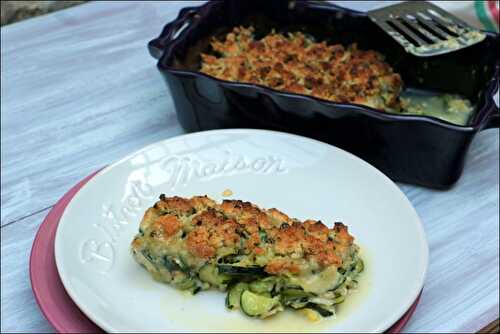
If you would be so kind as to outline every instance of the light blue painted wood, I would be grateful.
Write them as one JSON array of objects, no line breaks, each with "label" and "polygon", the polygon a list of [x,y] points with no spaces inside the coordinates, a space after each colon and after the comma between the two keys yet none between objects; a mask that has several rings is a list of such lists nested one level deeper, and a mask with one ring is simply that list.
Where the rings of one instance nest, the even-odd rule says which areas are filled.
[{"label": "light blue painted wood", "polygon": [[1,200],[2,207],[1,218],[2,225],[52,205],[64,192],[68,184],[74,183],[92,171],[148,144],[182,132],[175,117],[170,96],[155,66],[156,62],[148,53],[146,46],[148,41],[158,35],[163,25],[176,16],[179,8],[190,4],[189,2],[157,3],[97,3],[88,4],[1,28],[2,49],[1,124],[2,161]]},{"label": "light blue painted wood", "polygon": [[416,209],[424,224],[430,250],[430,257],[428,274],[420,304],[411,322],[405,329],[409,332],[475,332],[499,317],[499,207],[499,130],[488,130],[479,135],[473,143],[465,167],[464,174],[453,189],[445,192],[428,190],[406,185],[401,187]]},{"label": "light blue painted wood", "polygon": [[[36,306],[29,283],[28,266],[29,253],[36,230],[51,206],[75,183],[91,172],[153,142],[182,133],[175,116],[171,99],[145,47],[146,43],[159,33],[163,24],[176,16],[179,9],[194,2],[179,1],[166,3],[94,2],[1,28],[1,196],[1,251],[1,332],[43,332],[52,330]],[[407,185],[400,185],[418,212],[424,224],[430,247],[430,264],[424,292],[419,306],[406,331],[411,332],[463,332],[476,331],[498,317],[499,296],[499,130],[487,130],[478,135],[471,146],[463,176],[454,188],[446,192],[434,191]],[[353,1],[346,4],[365,9]]]},{"label": "light blue painted wood", "polygon": [[11,224],[1,229],[1,252],[2,256],[1,267],[1,311],[0,315],[1,319],[1,332],[53,332],[53,329],[41,313],[33,294],[29,276],[29,259],[33,240],[40,224],[49,210],[44,211],[25,219],[21,222]]}]

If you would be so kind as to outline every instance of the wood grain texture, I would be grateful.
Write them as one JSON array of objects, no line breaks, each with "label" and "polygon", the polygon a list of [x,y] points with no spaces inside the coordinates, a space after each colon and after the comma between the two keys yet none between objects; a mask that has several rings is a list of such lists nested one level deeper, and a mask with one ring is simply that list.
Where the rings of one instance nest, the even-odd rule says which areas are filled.
[{"label": "wood grain texture", "polygon": [[39,226],[49,210],[44,211],[22,220],[22,223],[5,226],[1,231],[1,252],[2,256],[1,267],[1,332],[53,332],[54,330],[41,313],[33,294],[29,276],[29,261],[32,243]]},{"label": "wood grain texture", "polygon": [[155,66],[156,61],[150,57],[146,48],[147,42],[158,34],[165,23],[176,16],[179,8],[190,3],[108,3],[96,2],[1,28],[2,52],[2,76],[1,99],[2,118],[1,127],[2,160],[1,197],[1,221],[2,225],[52,205],[63,193],[68,184],[72,184],[91,172],[147,144],[181,133],[173,108],[172,101]]},{"label": "wood grain texture", "polygon": [[428,190],[406,185],[401,187],[415,207],[424,224],[430,250],[430,258],[428,274],[420,304],[406,330],[410,332],[476,332],[498,317],[499,297],[499,259],[498,255],[499,231],[499,130],[489,130],[480,134],[473,143],[467,159],[464,174],[453,189],[445,192]]},{"label": "wood grain texture", "polygon": [[[1,270],[1,332],[44,332],[53,330],[39,311],[31,291],[28,273],[29,254],[34,236],[48,209],[75,183],[91,172],[120,158],[148,144],[183,132],[176,119],[171,98],[144,45],[159,33],[164,23],[174,18],[181,7],[192,5],[193,2],[180,1],[167,3],[95,2],[1,28],[1,115]],[[499,272],[499,130],[487,130],[477,136],[470,149],[463,176],[454,188],[446,192],[429,190],[407,185],[400,185],[418,212],[424,224],[430,248],[430,265],[421,302],[405,331],[412,332],[476,332],[498,318]]]}]

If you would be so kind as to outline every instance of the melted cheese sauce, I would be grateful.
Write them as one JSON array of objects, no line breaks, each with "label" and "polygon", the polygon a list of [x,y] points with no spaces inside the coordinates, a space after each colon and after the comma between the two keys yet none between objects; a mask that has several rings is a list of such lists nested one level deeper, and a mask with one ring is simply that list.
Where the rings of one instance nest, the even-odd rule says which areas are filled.
[{"label": "melted cheese sauce", "polygon": [[438,118],[459,125],[466,125],[468,122],[473,111],[473,106],[468,100],[457,95],[445,94],[435,94],[425,93],[409,90],[407,90],[401,94],[402,105],[402,109],[401,113],[408,114],[430,116]]},{"label": "melted cheese sauce", "polygon": [[[225,294],[218,291],[205,291],[195,296],[180,292],[176,296],[177,301],[166,298],[162,301],[162,310],[166,317],[174,323],[177,328],[184,330],[210,332],[295,332],[317,332],[326,331],[339,324],[353,314],[369,293],[372,286],[372,260],[362,247],[359,253],[365,264],[365,268],[358,278],[359,285],[357,289],[352,291],[347,297],[344,303],[337,305],[335,317],[322,318],[318,321],[311,321],[306,314],[289,309],[274,316],[266,319],[258,319],[247,317],[239,310],[231,311],[225,308],[224,303]],[[207,308],[209,298],[212,304],[215,297],[219,300],[213,307],[221,308],[215,312]],[[182,308],[183,301],[188,302],[199,299],[199,302],[191,303],[189,309]],[[224,314],[220,316],[223,309]]]},{"label": "melted cheese sauce", "polygon": [[306,291],[315,293],[320,294],[325,292],[334,286],[336,282],[337,278],[337,271],[335,267],[331,267],[319,273],[296,279],[290,279],[290,282],[294,284],[297,283]]}]

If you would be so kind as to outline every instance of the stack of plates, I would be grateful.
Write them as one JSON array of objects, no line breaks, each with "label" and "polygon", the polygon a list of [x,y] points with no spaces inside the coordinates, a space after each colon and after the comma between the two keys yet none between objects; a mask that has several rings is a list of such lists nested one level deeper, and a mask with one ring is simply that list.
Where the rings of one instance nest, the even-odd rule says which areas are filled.
[{"label": "stack of plates", "polygon": [[[32,286],[41,310],[58,332],[128,331],[223,332],[243,331],[248,332],[369,332],[400,331],[412,315],[423,287],[428,259],[428,248],[422,225],[414,209],[405,196],[393,182],[369,164],[338,148],[307,138],[278,132],[255,130],[222,130],[195,133],[166,140],[149,146],[84,179],[67,193],[50,212],[41,226],[34,243],[30,263]],[[231,312],[224,307],[224,294],[212,290],[191,297],[155,280],[131,258],[129,246],[145,210],[153,204],[161,193],[186,197],[205,194],[218,201],[222,200],[225,189],[231,189],[231,198],[249,201],[265,208],[275,207],[298,219],[314,218],[329,225],[342,220],[361,247],[366,269],[360,280],[360,286],[338,310],[336,318],[311,323],[299,315],[285,312],[267,320],[252,319],[239,312]]]}]

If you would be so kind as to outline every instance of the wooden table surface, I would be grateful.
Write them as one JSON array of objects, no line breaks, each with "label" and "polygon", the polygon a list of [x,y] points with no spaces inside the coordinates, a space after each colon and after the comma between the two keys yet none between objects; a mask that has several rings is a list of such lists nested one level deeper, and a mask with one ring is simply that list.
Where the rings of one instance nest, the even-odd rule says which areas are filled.
[{"label": "wooden table surface", "polygon": [[[164,24],[175,17],[179,9],[192,3],[183,1],[163,3],[94,2],[10,25],[1,27],[1,332],[47,332],[54,331],[40,312],[32,294],[28,272],[28,260],[34,236],[44,217],[59,198],[74,184],[88,174],[150,143],[183,133],[177,121],[171,98],[146,48],[146,43],[160,32]],[[467,158],[464,174],[453,189],[443,192],[406,185],[399,185],[415,207],[424,224],[430,247],[430,264],[421,301],[405,331],[412,332],[436,332],[477,331],[499,318],[499,130],[482,131],[474,140]]]}]

